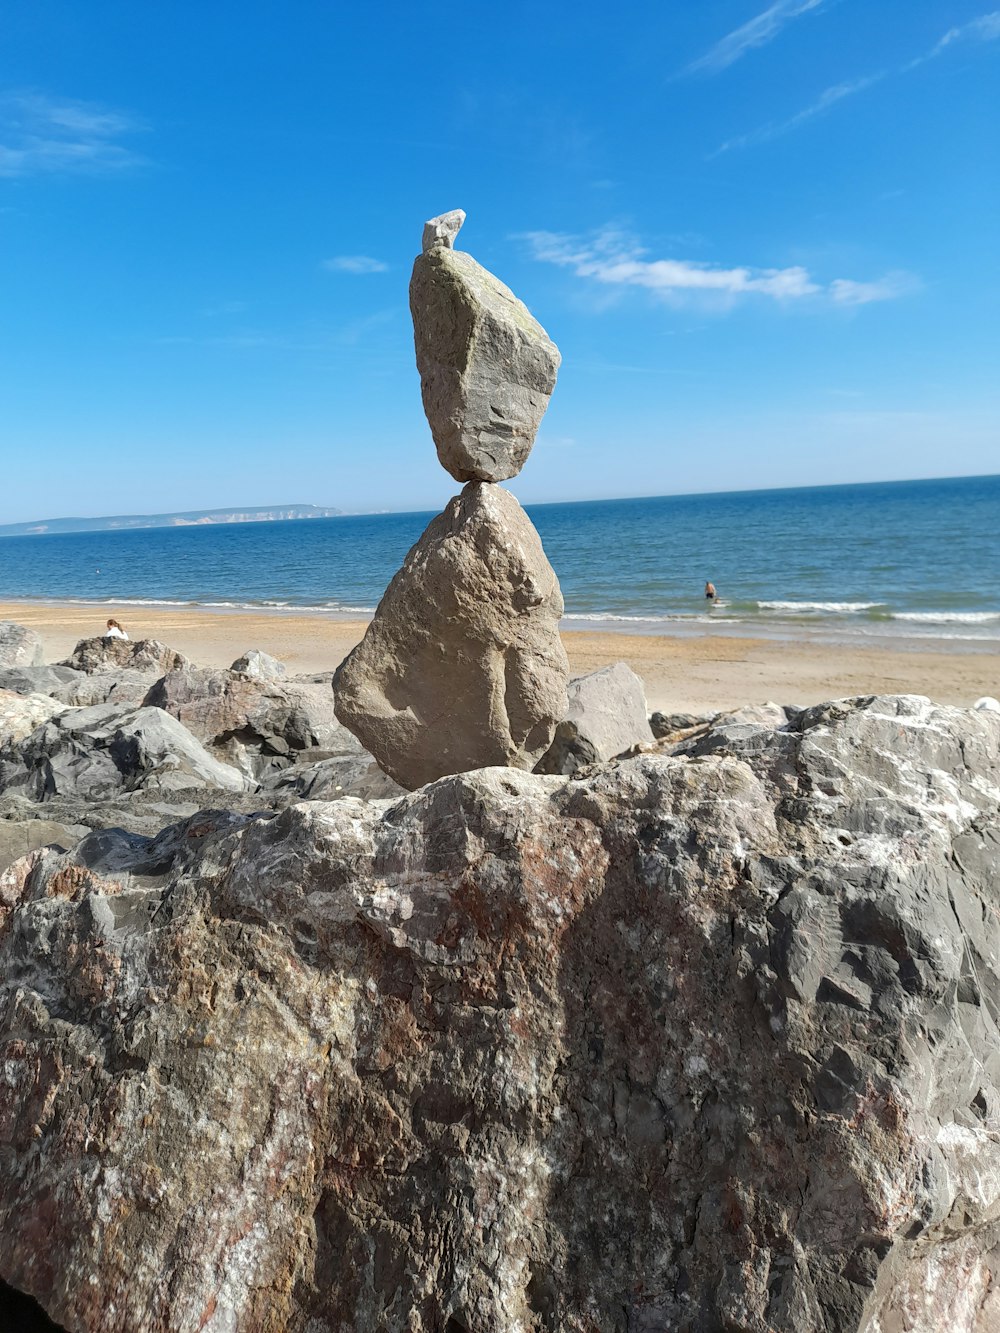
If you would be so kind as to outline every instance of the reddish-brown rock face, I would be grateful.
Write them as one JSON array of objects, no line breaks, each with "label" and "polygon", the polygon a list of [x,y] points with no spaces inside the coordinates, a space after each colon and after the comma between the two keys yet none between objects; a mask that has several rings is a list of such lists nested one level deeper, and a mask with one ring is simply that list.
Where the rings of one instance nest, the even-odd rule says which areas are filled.
[{"label": "reddish-brown rock face", "polygon": [[685,753],[640,755],[568,781],[496,768],[445,779],[392,803],[301,803],[267,819],[206,812],[150,841],[92,835],[69,854],[35,850],[0,877],[0,1277],[36,1296],[70,1333],[275,1333],[707,1330],[985,1333],[995,1327],[1000,1204],[997,1037],[1000,717],[880,698],[813,709],[779,725],[723,722],[681,743]]}]

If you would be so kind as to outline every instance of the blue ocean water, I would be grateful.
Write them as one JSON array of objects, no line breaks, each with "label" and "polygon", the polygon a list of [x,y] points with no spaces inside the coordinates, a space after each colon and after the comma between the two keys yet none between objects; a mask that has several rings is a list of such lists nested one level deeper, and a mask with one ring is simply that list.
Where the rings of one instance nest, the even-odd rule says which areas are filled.
[{"label": "blue ocean water", "polygon": [[[844,636],[942,637],[985,645],[1000,641],[1000,476],[527,506],[563,586],[568,628],[591,621],[626,630],[704,630],[791,633],[795,627]],[[0,599],[80,600],[121,608],[137,623],[142,604],[312,608],[344,614],[370,611],[432,514],[404,513],[267,523],[0,538]],[[707,606],[702,591],[707,578],[719,589],[720,605]]]}]

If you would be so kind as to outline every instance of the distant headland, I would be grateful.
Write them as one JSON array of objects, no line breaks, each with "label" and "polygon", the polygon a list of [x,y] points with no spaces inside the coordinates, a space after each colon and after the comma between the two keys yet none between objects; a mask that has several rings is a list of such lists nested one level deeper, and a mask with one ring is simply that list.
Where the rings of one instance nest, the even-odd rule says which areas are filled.
[{"label": "distant headland", "polygon": [[97,532],[121,530],[277,521],[336,517],[344,512],[336,508],[311,505],[285,505],[283,506],[202,510],[150,515],[132,515],[85,518],[57,518],[17,524],[0,525],[0,536],[48,535],[62,533]]}]

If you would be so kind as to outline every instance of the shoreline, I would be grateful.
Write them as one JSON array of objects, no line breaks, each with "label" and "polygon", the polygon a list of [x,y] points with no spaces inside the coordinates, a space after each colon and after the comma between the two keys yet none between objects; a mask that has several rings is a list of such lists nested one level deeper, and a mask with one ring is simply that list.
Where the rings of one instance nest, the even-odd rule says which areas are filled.
[{"label": "shoreline", "polygon": [[[855,623],[809,618],[753,621],[745,618],[690,613],[661,616],[565,613],[560,624],[560,634],[591,633],[632,636],[674,638],[713,637],[780,643],[812,643],[840,649],[866,648],[905,652],[1000,654],[1000,635],[987,637],[953,631],[930,633],[887,621],[874,628],[861,628]],[[375,607],[340,607],[306,604],[151,599],[0,597],[0,606],[9,609],[0,618],[18,619],[9,608],[47,609],[56,612],[80,609],[89,612],[92,621],[106,610],[118,610],[118,618],[139,621],[156,613],[201,615],[322,619],[344,624],[367,624],[375,613]]]},{"label": "shoreline", "polygon": [[[561,633],[575,676],[624,659],[644,681],[650,711],[700,712],[765,702],[806,705],[837,698],[884,693],[926,694],[937,702],[969,707],[981,695],[1000,695],[1000,663],[997,652],[978,644],[970,651],[956,649],[954,640],[827,643],[807,630],[780,638],[716,631],[639,633],[605,626],[565,628]],[[332,671],[360,639],[370,618],[288,608],[257,608],[131,605],[125,612],[125,603],[7,600],[0,601],[0,619],[16,620],[41,634],[49,663],[67,657],[79,639],[102,633],[107,616],[116,612],[132,638],[159,638],[198,665],[225,667],[248,649],[258,648],[283,661],[292,675]]]}]

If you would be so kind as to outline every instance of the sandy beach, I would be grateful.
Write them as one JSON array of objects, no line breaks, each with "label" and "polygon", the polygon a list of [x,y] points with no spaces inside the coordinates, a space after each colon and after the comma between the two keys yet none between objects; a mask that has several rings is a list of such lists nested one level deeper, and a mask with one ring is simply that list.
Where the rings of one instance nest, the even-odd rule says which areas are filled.
[{"label": "sandy beach", "polygon": [[[1000,665],[996,654],[933,648],[833,645],[804,639],[770,640],[707,634],[698,636],[639,635],[581,630],[562,634],[574,674],[581,674],[623,659],[644,679],[649,707],[669,711],[703,711],[771,700],[802,705],[833,698],[884,692],[924,694],[939,702],[967,706],[983,695],[1000,695]],[[17,620],[42,634],[49,662],[65,657],[80,638],[101,633],[108,614],[117,615],[134,638],[157,638],[201,665],[227,666],[247,648],[260,648],[285,662],[292,674],[332,670],[363,635],[366,622],[313,615],[179,608],[92,607],[87,605],[0,602],[0,619]]]}]

